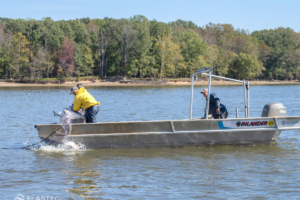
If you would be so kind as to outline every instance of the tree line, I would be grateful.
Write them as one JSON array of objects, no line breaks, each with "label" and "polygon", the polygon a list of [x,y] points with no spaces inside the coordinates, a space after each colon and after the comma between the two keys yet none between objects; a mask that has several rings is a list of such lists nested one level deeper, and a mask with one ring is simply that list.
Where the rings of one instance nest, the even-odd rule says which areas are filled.
[{"label": "tree line", "polygon": [[0,79],[28,79],[98,76],[102,78],[117,76],[144,78],[175,78],[188,77],[199,68],[212,66],[215,74],[236,78],[256,79],[260,78],[292,80],[299,78],[300,50],[300,34],[289,28],[280,28],[250,32],[242,29],[235,29],[231,24],[217,24],[209,23],[202,27],[198,26],[190,21],[178,20],[174,22],[166,23],[150,20],[143,16],[134,16],[128,19],[115,19],[111,18],[97,19],[83,18],[83,19],[55,21],[48,17],[41,20],[32,20],[0,18]]}]

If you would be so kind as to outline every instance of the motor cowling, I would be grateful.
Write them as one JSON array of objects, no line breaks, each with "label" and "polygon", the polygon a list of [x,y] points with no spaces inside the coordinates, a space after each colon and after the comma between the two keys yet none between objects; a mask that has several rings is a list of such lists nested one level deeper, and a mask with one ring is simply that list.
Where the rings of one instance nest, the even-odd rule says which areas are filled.
[{"label": "motor cowling", "polygon": [[287,114],[286,107],[281,103],[269,103],[265,105],[262,112],[262,116],[260,117],[272,117],[287,116]]}]

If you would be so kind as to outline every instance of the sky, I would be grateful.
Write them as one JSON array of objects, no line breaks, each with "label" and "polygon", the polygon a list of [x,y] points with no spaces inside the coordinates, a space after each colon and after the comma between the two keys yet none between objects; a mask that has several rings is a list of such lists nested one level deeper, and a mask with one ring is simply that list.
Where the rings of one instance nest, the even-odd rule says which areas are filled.
[{"label": "sky", "polygon": [[135,15],[142,15],[146,17],[150,20],[155,20],[168,23],[180,19],[193,22],[199,26],[204,26],[210,22],[214,23],[229,24],[233,25],[235,29],[244,29],[250,32],[258,30],[279,28],[277,27],[292,28],[295,32],[300,32],[300,25],[299,21],[300,17],[300,0],[207,0],[153,0],[149,1],[143,0],[50,0],[0,0],[0,17],[16,19],[20,18],[25,19],[32,19],[41,20],[46,17],[50,17],[54,20],[65,20],[85,18],[88,17],[92,19],[98,18],[102,19],[106,17],[118,19],[123,18],[129,18]]}]

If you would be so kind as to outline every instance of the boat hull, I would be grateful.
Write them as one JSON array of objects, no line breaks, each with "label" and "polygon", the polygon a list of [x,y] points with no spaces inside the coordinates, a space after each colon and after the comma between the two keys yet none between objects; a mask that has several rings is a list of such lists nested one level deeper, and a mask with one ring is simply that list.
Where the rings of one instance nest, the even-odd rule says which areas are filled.
[{"label": "boat hull", "polygon": [[[199,119],[185,120],[161,121],[120,122],[113,122],[89,124],[72,124],[72,132],[67,136],[63,136],[63,131],[59,131],[47,139],[46,143],[53,145],[60,144],[65,140],[69,140],[83,144],[89,148],[140,148],[163,147],[203,146],[218,145],[240,145],[263,144],[270,144],[271,140],[276,140],[281,131],[276,127],[275,118],[252,118],[250,119],[234,119],[212,120]],[[61,125],[55,124],[45,124],[43,125],[36,125],[40,138],[44,139],[48,137],[50,133],[54,132]]]}]

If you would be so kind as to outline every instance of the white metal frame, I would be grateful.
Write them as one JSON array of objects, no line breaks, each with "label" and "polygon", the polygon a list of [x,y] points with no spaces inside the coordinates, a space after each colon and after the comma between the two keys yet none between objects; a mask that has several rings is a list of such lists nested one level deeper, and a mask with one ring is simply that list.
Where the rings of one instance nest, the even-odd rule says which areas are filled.
[{"label": "white metal frame", "polygon": [[[245,114],[245,118],[250,118],[250,108],[249,110],[250,104],[250,98],[249,94],[250,86],[249,81],[246,82],[245,80],[242,81],[234,79],[224,77],[211,74],[213,68],[206,68],[206,67],[198,70],[193,74],[191,76],[191,91],[190,110],[190,114],[189,118],[192,119],[192,114],[193,98],[194,78],[196,75],[196,78],[199,73],[201,78],[202,75],[205,75],[209,77],[208,82],[208,93],[206,105],[206,119],[208,119],[209,103],[210,99],[211,85],[211,77],[213,77],[225,80],[241,83],[243,83],[244,93],[244,98]],[[208,74],[206,73],[207,71],[208,73]]]}]

